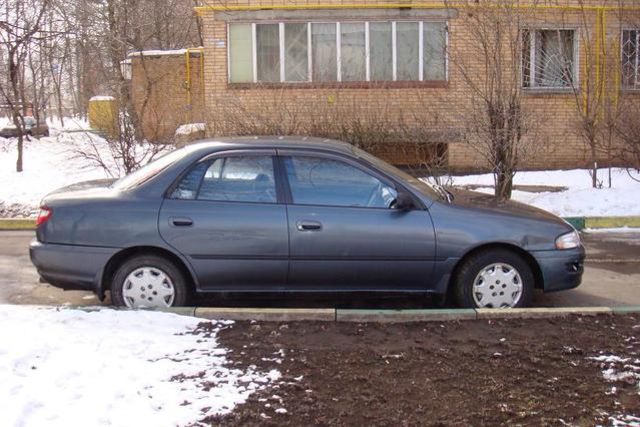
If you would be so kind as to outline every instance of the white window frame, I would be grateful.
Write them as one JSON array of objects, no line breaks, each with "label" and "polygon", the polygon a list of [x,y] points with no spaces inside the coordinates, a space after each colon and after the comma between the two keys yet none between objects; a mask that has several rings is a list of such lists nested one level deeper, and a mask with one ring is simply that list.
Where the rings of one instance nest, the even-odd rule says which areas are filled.
[{"label": "white window frame", "polygon": [[[569,91],[579,87],[580,83],[579,69],[580,59],[579,30],[575,27],[531,27],[524,28],[520,31],[527,31],[529,38],[529,86],[524,86],[525,69],[522,66],[521,73],[521,87],[526,90]],[[573,51],[572,74],[572,79],[573,83],[567,86],[539,86],[535,84],[536,77],[535,72],[536,48],[535,39],[536,41],[536,34],[541,31],[573,31]],[[525,40],[521,40],[521,63],[523,54],[522,44]]]},{"label": "white window frame", "polygon": [[[313,76],[312,34],[311,30],[312,24],[334,24],[336,28],[336,82],[317,82],[321,83],[342,83],[341,44],[341,22],[349,22],[345,21],[328,22],[324,21],[262,21],[258,22],[239,22],[227,23],[227,35],[230,31],[230,25],[237,24],[250,24],[252,35],[252,82],[244,83],[265,83],[258,82],[256,24],[279,24],[280,81],[271,83],[296,85],[297,84],[314,83]],[[408,81],[418,83],[428,81],[445,83],[449,82],[449,24],[447,20],[417,20],[394,20],[356,21],[363,23],[365,28],[365,82],[371,82],[370,39],[370,22],[391,22],[392,52],[392,79],[385,82],[397,82],[397,22],[417,22],[419,26],[419,73],[418,80]],[[286,81],[285,41],[286,23],[303,23],[307,25],[307,81]],[[444,80],[424,80],[424,22],[443,24],[445,31],[444,58]],[[228,41],[227,46],[227,65],[228,83],[231,83],[231,47]]]},{"label": "white window frame", "polygon": [[623,44],[624,38],[624,33],[627,31],[636,31],[636,37],[634,73],[634,81],[633,86],[630,86],[621,84],[622,89],[627,90],[640,90],[640,27],[622,27],[620,34],[620,72],[622,72],[622,62],[624,54],[624,48]]}]

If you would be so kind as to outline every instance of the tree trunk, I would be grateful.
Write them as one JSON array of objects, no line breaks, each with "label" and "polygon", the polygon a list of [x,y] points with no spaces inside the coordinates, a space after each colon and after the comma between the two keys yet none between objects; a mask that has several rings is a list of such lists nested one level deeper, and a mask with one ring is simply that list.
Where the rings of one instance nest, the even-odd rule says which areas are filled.
[{"label": "tree trunk", "polygon": [[17,143],[18,151],[18,155],[16,163],[16,171],[18,172],[22,172],[23,170],[23,136],[21,132],[19,132],[18,139],[18,145]]},{"label": "tree trunk", "polygon": [[495,187],[495,192],[494,194],[497,201],[500,202],[508,200],[511,198],[513,185],[513,177],[511,173],[506,171],[499,171],[495,174],[496,178]]},{"label": "tree trunk", "polygon": [[598,167],[596,159],[596,150],[595,143],[591,143],[591,157],[593,161],[592,166],[591,177],[592,175],[592,187],[594,188],[598,188],[598,181],[597,177],[598,171]]}]

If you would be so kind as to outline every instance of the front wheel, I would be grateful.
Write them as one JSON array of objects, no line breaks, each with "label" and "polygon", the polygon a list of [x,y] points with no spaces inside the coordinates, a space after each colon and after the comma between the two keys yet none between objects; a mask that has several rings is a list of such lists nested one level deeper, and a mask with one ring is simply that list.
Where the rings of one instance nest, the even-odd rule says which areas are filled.
[{"label": "front wheel", "polygon": [[112,303],[117,306],[124,306],[130,308],[162,308],[185,305],[188,292],[186,280],[181,271],[170,261],[164,258],[152,255],[135,256],[127,260],[120,266],[114,275],[111,286],[111,295]]},{"label": "front wheel", "polygon": [[530,267],[518,254],[507,250],[499,249],[494,249],[480,252],[465,260],[455,277],[454,283],[456,300],[459,306],[470,308],[512,308],[528,306],[532,300],[534,285],[534,277]]}]

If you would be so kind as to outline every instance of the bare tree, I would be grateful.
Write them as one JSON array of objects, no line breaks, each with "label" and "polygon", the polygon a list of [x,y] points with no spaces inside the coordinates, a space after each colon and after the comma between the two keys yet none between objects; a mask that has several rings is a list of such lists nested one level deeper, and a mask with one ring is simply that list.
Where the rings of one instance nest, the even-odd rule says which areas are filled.
[{"label": "bare tree", "polygon": [[7,81],[0,81],[0,96],[11,112],[12,120],[18,131],[18,154],[16,164],[16,171],[23,172],[23,145],[25,124],[24,119],[25,109],[28,103],[24,92],[24,75],[25,63],[32,41],[38,37],[43,19],[51,3],[47,0],[7,0],[0,14],[0,47],[6,54],[6,72],[8,77]]},{"label": "bare tree", "polygon": [[450,60],[453,68],[469,90],[469,102],[463,112],[460,121],[463,138],[491,168],[494,176],[496,201],[500,202],[510,198],[513,186],[513,178],[517,171],[521,160],[535,148],[533,131],[536,119],[533,112],[527,110],[523,102],[521,50],[526,32],[524,17],[530,18],[536,8],[520,8],[518,3],[510,0],[497,0],[488,4],[465,0],[454,5],[462,6],[464,13],[461,18],[471,34],[467,41],[479,55],[469,58],[469,46],[459,53],[454,47],[450,53]]}]

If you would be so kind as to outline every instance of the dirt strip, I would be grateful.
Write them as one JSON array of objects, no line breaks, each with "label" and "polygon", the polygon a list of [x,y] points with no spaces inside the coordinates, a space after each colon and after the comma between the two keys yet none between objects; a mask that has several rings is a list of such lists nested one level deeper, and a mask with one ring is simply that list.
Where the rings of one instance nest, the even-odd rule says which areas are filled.
[{"label": "dirt strip", "polygon": [[[284,375],[278,387],[252,395],[247,403],[236,408],[232,414],[207,420],[213,425],[239,426],[256,425],[368,425],[558,425],[612,425],[615,420],[629,420],[640,416],[640,316],[575,316],[559,319],[523,319],[393,324],[312,322],[237,322],[220,333],[221,344],[233,350],[227,357],[238,366],[256,365],[261,370],[277,369]],[[602,372],[609,369],[608,379]]]}]

